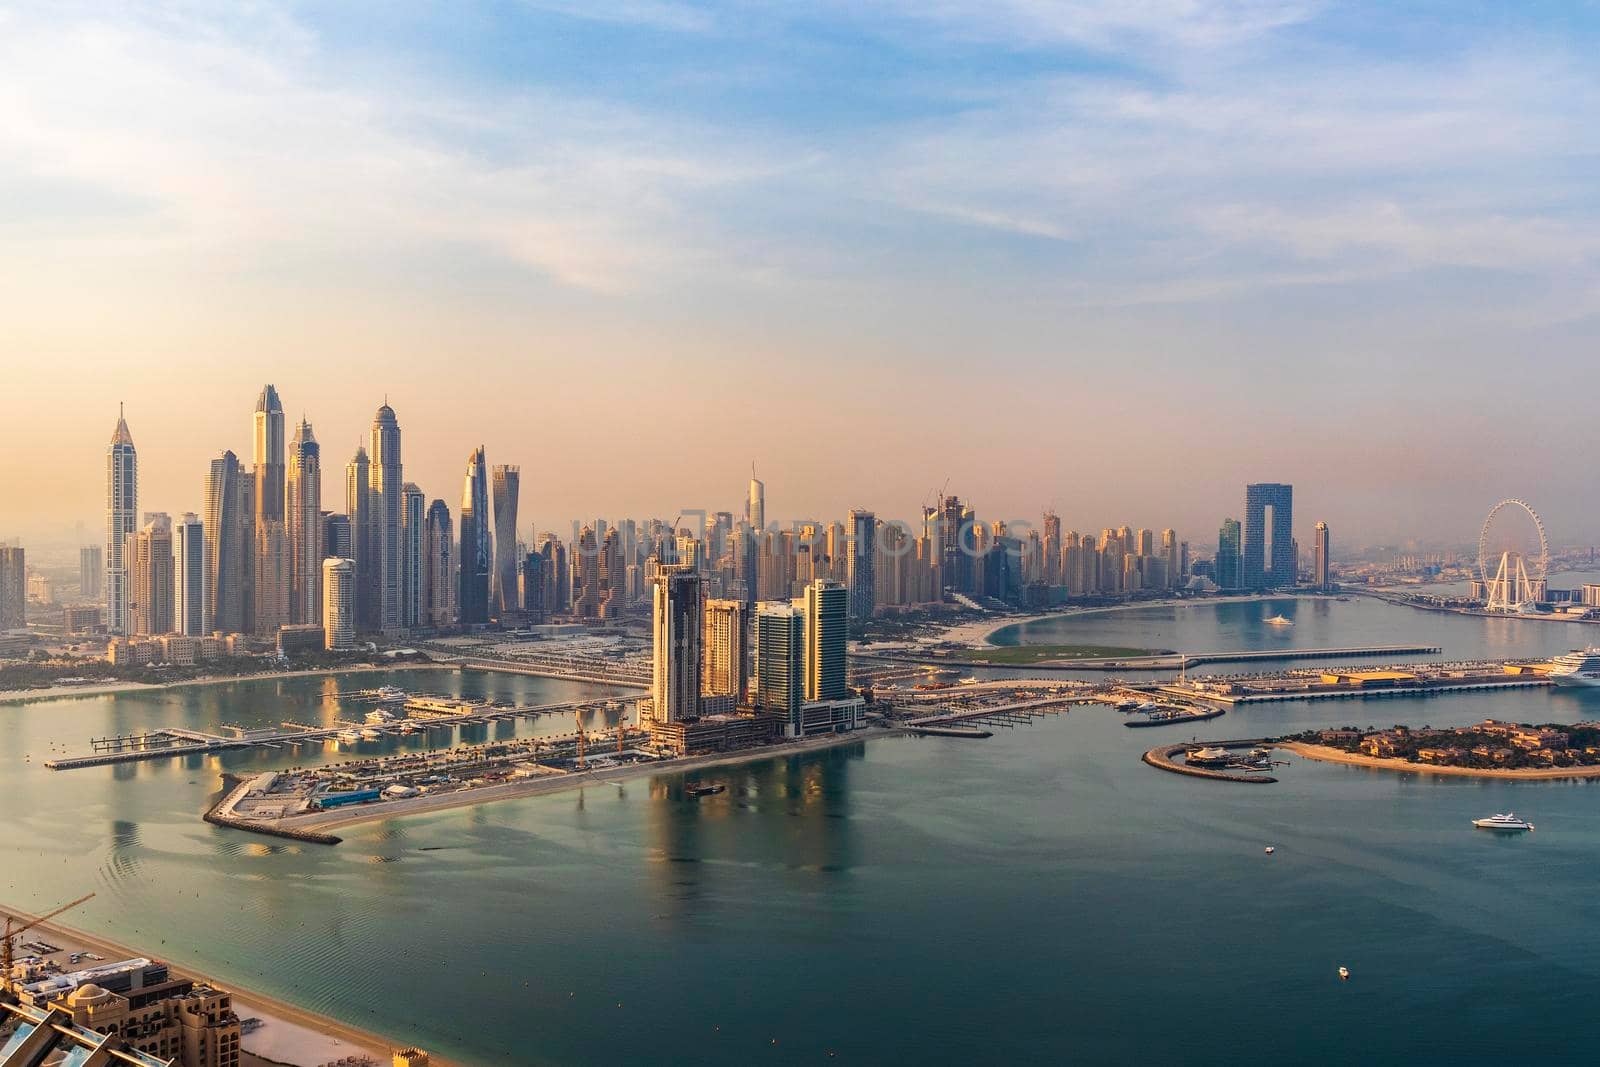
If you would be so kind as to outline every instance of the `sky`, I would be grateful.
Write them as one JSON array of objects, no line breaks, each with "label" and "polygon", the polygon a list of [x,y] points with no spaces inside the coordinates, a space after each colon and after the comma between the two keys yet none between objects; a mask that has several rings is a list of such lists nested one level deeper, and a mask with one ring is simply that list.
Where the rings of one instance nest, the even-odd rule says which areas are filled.
[{"label": "sky", "polygon": [[507,0],[497,3],[8,3],[0,4],[0,537],[57,538],[102,525],[105,452],[121,401],[139,449],[144,510],[199,511],[208,459],[229,447],[248,460],[254,399],[269,380],[323,442],[327,507],[342,501],[342,469],[386,397],[403,426],[406,478],[457,508],[469,451],[522,466],[523,525],[560,526],[573,518],[738,509],[754,462],[775,519],[841,516],[852,505],[907,519],[940,487],[973,501],[981,518],[1026,518],[1052,505],[1068,527],[1171,526],[1200,543],[1240,509],[1246,481],[1293,481],[1302,544],[1319,518],[1350,544],[1418,538],[1470,541],[1492,502],[1509,495],[1533,501],[1558,544],[1599,541],[1594,380],[1600,319],[1600,11],[1593,3],[1320,3],[1315,0],[811,0]]}]

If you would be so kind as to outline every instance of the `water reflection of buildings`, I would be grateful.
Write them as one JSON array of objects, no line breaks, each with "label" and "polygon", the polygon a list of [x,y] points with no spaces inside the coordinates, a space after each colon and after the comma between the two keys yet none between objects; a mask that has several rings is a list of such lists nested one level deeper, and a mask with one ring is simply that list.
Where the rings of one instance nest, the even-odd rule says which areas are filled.
[{"label": "water reflection of buildings", "polygon": [[[659,918],[701,916],[723,902],[741,907],[765,888],[759,883],[775,873],[791,891],[822,891],[857,862],[851,828],[850,768],[866,754],[864,741],[800,755],[650,779],[646,837],[650,854],[648,878],[654,883],[650,906]],[[687,794],[686,784],[727,784],[727,792],[695,799]]]}]

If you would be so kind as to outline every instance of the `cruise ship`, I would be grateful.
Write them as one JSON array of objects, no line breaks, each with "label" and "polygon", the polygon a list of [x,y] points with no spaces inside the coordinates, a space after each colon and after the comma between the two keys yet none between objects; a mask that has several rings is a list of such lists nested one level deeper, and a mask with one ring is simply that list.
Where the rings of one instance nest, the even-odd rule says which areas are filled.
[{"label": "cruise ship", "polygon": [[1591,647],[1581,650],[1575,650],[1564,655],[1557,657],[1552,661],[1548,676],[1559,685],[1582,686],[1600,686],[1600,648]]}]

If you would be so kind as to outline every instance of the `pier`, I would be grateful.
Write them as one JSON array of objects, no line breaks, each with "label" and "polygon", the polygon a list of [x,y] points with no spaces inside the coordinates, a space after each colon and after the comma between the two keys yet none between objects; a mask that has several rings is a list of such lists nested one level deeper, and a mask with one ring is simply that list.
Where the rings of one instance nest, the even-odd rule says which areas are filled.
[{"label": "pier", "polygon": [[1375,645],[1366,646],[1323,648],[1286,648],[1233,651],[1166,652],[1155,655],[1127,656],[1034,662],[1023,664],[994,663],[975,658],[965,658],[959,650],[947,655],[852,652],[852,658],[884,664],[909,664],[956,669],[1074,671],[1154,670],[1177,669],[1204,664],[1222,664],[1264,661],[1378,657],[1440,654],[1441,647],[1434,645]]},{"label": "pier", "polygon": [[216,734],[174,727],[145,732],[91,739],[92,754],[47,760],[44,765],[51,770],[67,770],[258,748],[279,748],[336,740],[344,733],[370,730],[389,736],[460,726],[464,727],[517,719],[601,710],[620,701],[610,698],[542,705],[510,705],[417,696],[407,701],[407,706],[418,705],[415,716],[383,722],[355,722],[337,719],[332,725],[285,721],[277,728],[224,727],[229,732]]}]

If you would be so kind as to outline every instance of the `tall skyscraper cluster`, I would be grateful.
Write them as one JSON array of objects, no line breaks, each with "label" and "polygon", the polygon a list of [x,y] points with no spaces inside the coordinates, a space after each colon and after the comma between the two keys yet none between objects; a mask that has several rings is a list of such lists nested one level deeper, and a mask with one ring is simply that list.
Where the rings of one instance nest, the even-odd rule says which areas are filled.
[{"label": "tall skyscraper cluster", "polygon": [[[1244,523],[1228,517],[1220,527],[1212,577],[1220,588],[1259,591],[1294,587],[1300,580],[1300,552],[1294,533],[1293,486],[1285,483],[1254,483],[1246,486]],[[1324,592],[1332,588],[1329,529],[1326,522],[1317,522],[1313,530],[1311,585]]]}]

